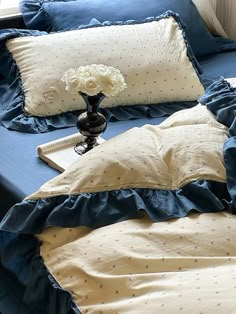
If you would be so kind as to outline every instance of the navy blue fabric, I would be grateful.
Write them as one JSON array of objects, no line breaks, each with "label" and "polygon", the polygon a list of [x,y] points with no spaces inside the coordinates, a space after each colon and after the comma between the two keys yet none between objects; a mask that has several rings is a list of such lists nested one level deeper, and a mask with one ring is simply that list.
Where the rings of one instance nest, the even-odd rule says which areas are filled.
[{"label": "navy blue fabric", "polygon": [[93,17],[102,22],[107,20],[112,21],[141,20],[151,16],[157,16],[168,10],[171,10],[179,14],[181,18],[187,26],[186,31],[193,50],[196,56],[202,56],[217,52],[217,46],[214,38],[207,29],[198,12],[195,6],[191,0],[183,0],[179,1],[173,0],[131,0],[88,0],[66,1],[58,1],[50,0],[46,1],[30,0],[21,0],[20,4],[20,8],[23,15],[24,22],[27,27],[31,29],[35,29],[51,31],[56,31],[88,24]]},{"label": "navy blue fabric", "polygon": [[[22,83],[19,70],[16,63],[13,59],[11,54],[6,47],[6,41],[9,39],[27,36],[38,36],[48,34],[45,32],[9,29],[5,30],[0,30],[0,75],[2,78],[0,81],[0,121],[4,127],[22,132],[35,133],[47,132],[56,129],[74,126],[79,112],[69,112],[49,117],[38,117],[27,115],[24,111],[24,92],[22,87]],[[196,104],[196,102],[184,102],[180,103],[170,103],[168,108],[165,104],[137,105],[102,109],[101,111],[108,119],[125,120],[134,118],[153,117],[162,117],[160,116],[171,114],[177,110],[188,108]],[[157,20],[171,16],[175,18],[181,29],[186,43],[188,56],[199,76],[199,65],[186,39],[182,23],[178,16],[174,13],[169,11],[162,15],[154,18],[150,18],[143,20],[111,23],[107,21],[103,23],[96,21],[87,27],[100,27],[112,25],[148,23],[153,20]],[[205,81],[200,78],[203,84]]]},{"label": "navy blue fabric", "polygon": [[195,210],[199,212],[215,212],[224,210],[231,201],[227,192],[226,184],[223,183],[200,180],[188,184],[182,188],[175,190],[164,190],[152,189],[132,188],[92,193],[82,193],[78,195],[65,195],[36,200],[25,200],[11,208],[0,224],[0,230],[16,233],[33,234],[40,233],[46,228],[50,226],[72,227],[85,226],[92,228],[97,228],[121,221],[140,217],[140,211],[144,210],[152,220],[158,222],[172,218],[176,218],[185,217],[191,210]]},{"label": "navy blue fabric", "polygon": [[[224,145],[224,159],[227,166],[226,169],[228,180],[228,190],[232,199],[232,211],[235,215],[236,213],[236,185],[235,181],[236,167],[236,136],[233,136],[229,138],[229,139]],[[236,132],[235,128],[233,132]]]},{"label": "navy blue fabric", "polygon": [[24,295],[25,287],[16,280],[15,276],[11,273],[5,269],[0,265],[0,279],[1,277],[0,284],[0,311],[2,314],[6,313],[7,314],[35,314],[35,312],[29,310],[29,309],[26,305],[22,303],[22,300]]},{"label": "navy blue fabric", "polygon": [[206,90],[205,94],[199,98],[199,103],[206,104],[210,111],[214,113],[216,117],[219,122],[225,125],[229,128],[229,136],[236,136],[236,89],[230,85],[230,83],[226,81],[223,78],[218,81],[216,81],[210,86]]},{"label": "navy blue fabric", "polygon": [[230,39],[217,36],[215,38],[218,50],[217,48],[218,53],[219,52],[235,51],[236,49],[236,41]]},{"label": "navy blue fabric", "polygon": [[36,238],[32,236],[18,235],[6,232],[0,234],[0,254],[3,266],[7,269],[11,271],[26,288],[22,301],[33,313],[42,314],[48,313],[49,314],[81,314],[68,291],[62,289],[56,281],[51,275],[44,264],[42,258],[39,253],[39,243]]},{"label": "navy blue fabric", "polygon": [[225,164],[227,176],[227,186],[231,199],[231,208],[232,212],[236,213],[236,89],[232,87],[229,83],[222,78],[214,83],[206,89],[206,93],[199,99],[199,102],[206,105],[211,112],[216,116],[217,121],[223,124],[229,128],[229,139],[225,142],[223,150]]},{"label": "navy blue fabric", "polygon": [[203,72],[202,75],[205,79],[215,80],[219,80],[222,76],[226,78],[235,77],[236,77],[236,51],[230,51],[228,52],[220,53],[206,57],[199,59],[200,64]]}]

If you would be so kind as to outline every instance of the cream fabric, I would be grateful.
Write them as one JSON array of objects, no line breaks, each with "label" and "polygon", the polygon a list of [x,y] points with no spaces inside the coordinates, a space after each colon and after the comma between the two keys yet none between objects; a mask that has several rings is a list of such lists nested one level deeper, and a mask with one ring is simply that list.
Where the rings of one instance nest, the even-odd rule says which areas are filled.
[{"label": "cream fabric", "polygon": [[205,23],[208,28],[213,34],[217,34],[223,36],[223,37],[227,37],[227,35],[220,22],[216,15],[216,5],[215,0],[193,0],[193,1]]},{"label": "cream fabric", "polygon": [[214,11],[215,12],[216,12],[217,2],[217,0],[209,0],[209,2]]},{"label": "cream fabric", "polygon": [[215,0],[216,4],[216,12],[217,16],[221,23],[229,38],[236,40],[236,21],[235,17],[236,11],[236,1],[234,0]]},{"label": "cream fabric", "polygon": [[75,194],[86,192],[117,190],[123,188],[139,188],[166,189],[170,190],[177,189],[194,180],[203,179],[225,182],[226,176],[222,153],[223,145],[227,138],[227,128],[216,121],[212,113],[208,111],[206,107],[199,104],[191,109],[179,111],[157,126],[147,125],[140,128],[134,128],[96,147],[78,159],[60,175],[45,184],[35,193],[28,198],[33,199],[49,197],[54,195]]},{"label": "cream fabric", "polygon": [[65,91],[65,86],[61,79],[65,71],[71,68],[94,63],[108,65],[118,68],[125,77],[128,87],[117,96],[107,98],[102,102],[102,106],[111,107],[119,105],[138,104],[150,104],[184,100],[188,101],[195,100],[204,93],[203,87],[187,54],[186,44],[179,26],[172,16],[161,20],[142,24],[99,27],[51,34],[33,37],[22,37],[9,40],[7,46],[19,67],[25,95],[25,111],[35,116],[48,116],[63,112],[86,108],[80,95],[71,95]]},{"label": "cream fabric", "polygon": [[234,77],[232,78],[226,78],[225,80],[229,82],[232,87],[236,88],[236,78]]},{"label": "cream fabric", "polygon": [[202,214],[192,214],[185,218],[158,223],[153,223],[147,218],[126,221],[91,231],[86,228],[50,228],[44,231],[38,238],[43,241],[40,251],[46,265],[58,283],[72,294],[82,313],[95,314],[142,314],[147,313],[154,314],[158,313],[165,314],[179,313],[184,314],[212,314],[235,314],[236,273],[236,217],[224,212],[220,213]]}]

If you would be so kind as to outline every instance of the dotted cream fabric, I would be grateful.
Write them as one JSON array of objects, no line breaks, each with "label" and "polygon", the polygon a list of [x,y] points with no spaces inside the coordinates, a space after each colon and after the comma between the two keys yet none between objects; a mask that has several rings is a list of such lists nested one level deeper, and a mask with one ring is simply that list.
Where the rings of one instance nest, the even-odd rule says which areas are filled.
[{"label": "dotted cream fabric", "polygon": [[177,189],[192,181],[200,179],[213,180],[220,182],[226,182],[226,175],[222,153],[224,143],[227,139],[227,128],[216,121],[212,113],[204,106],[199,104],[193,108],[179,111],[157,126],[147,125],[140,128],[134,128],[96,147],[78,159],[60,175],[44,184],[37,192],[28,197],[32,199],[44,198],[56,195],[78,194],[82,192],[93,192],[115,190],[123,188],[145,188],[170,190]]},{"label": "dotted cream fabric", "polygon": [[101,106],[109,107],[138,104],[151,104],[175,101],[190,101],[195,100],[204,93],[204,89],[192,64],[187,54],[187,50],[181,29],[173,17],[168,17],[160,20],[141,24],[108,26],[63,32],[33,37],[24,37],[8,40],[7,45],[19,68],[22,81],[25,98],[24,108],[27,113],[37,116],[48,116],[56,114],[85,108],[85,104],[79,95],[71,95],[65,91],[65,87],[61,79],[66,70],[93,63],[109,65],[118,68],[124,76],[128,87],[117,96],[105,99]]},{"label": "dotted cream fabric", "polygon": [[225,212],[207,214],[192,214],[187,217],[176,220],[171,220],[159,223],[154,223],[147,218],[126,221],[91,231],[86,228],[50,228],[44,231],[38,238],[43,241],[41,248],[41,254],[47,267],[61,286],[72,294],[76,303],[83,313],[96,314],[154,314],[158,313],[165,314],[179,313],[184,314],[235,314],[236,272],[236,217]]}]

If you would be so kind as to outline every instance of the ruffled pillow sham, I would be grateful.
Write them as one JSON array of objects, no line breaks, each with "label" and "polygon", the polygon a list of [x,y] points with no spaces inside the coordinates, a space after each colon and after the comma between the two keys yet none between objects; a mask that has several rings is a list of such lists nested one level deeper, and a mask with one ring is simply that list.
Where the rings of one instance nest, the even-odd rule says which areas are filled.
[{"label": "ruffled pillow sham", "polygon": [[3,34],[5,47],[5,61],[8,55],[7,65],[9,69],[5,68],[5,72],[10,72],[17,65],[17,75],[12,77],[12,82],[16,92],[8,98],[9,107],[5,103],[7,115],[20,104],[27,117],[50,117],[85,109],[85,105],[80,95],[71,95],[65,90],[65,86],[61,79],[67,69],[95,63],[108,65],[118,68],[124,76],[128,87],[115,97],[109,97],[102,103],[103,107],[120,107],[138,105],[144,105],[196,100],[205,92],[200,79],[196,61],[186,39],[183,27],[178,15],[170,11],[158,17],[146,19],[142,21],[133,21],[112,23],[108,22],[101,24],[97,22],[96,26],[62,32],[48,34],[44,32],[7,32]]}]

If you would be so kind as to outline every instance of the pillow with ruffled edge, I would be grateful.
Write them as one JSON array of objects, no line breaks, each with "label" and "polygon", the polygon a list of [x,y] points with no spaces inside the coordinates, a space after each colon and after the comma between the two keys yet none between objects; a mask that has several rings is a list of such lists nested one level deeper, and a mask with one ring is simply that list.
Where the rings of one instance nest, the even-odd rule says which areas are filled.
[{"label": "pillow with ruffled edge", "polygon": [[[17,63],[13,58],[6,46],[11,45],[12,39],[16,40],[16,47],[18,50],[17,42],[39,38],[42,34],[45,39],[48,36],[56,36],[56,34],[47,35],[45,32],[31,31],[6,30],[1,32],[2,43],[0,46],[2,59],[0,63],[2,66],[2,72],[6,79],[3,83],[0,92],[3,92],[2,103],[2,111],[0,115],[3,125],[9,128],[26,132],[44,132],[56,128],[66,127],[74,125],[75,121],[75,116],[71,113],[72,109],[66,110],[62,113],[53,111],[54,116],[50,117],[50,114],[35,114],[42,117],[39,117],[25,112],[24,106],[27,96],[24,92],[24,86],[21,77],[22,73],[20,73]],[[128,119],[146,116],[161,116],[171,114],[174,110],[186,108],[185,103],[179,106],[174,104],[173,109],[169,108],[165,111],[166,106],[158,108],[154,105],[148,106],[134,106],[134,108],[126,107],[117,107],[110,110],[104,109],[107,112],[108,118]],[[176,29],[179,29],[179,34],[182,38],[185,56],[188,63],[189,71],[187,75],[195,76],[195,88],[192,88],[191,94],[197,86],[199,94],[199,88],[201,84],[198,75],[197,63],[187,42],[185,37],[181,22],[178,16],[172,12],[169,12],[156,18],[150,18],[143,21],[128,21],[125,26],[150,22],[170,17],[171,15],[176,21]],[[42,67],[42,64],[37,64],[38,58],[38,52],[36,49],[37,58],[31,59],[32,67],[36,64],[36,68]],[[102,24],[98,22],[96,26],[113,26],[114,23],[107,22]],[[60,76],[55,79],[54,84],[61,83]],[[24,53],[24,59],[23,63],[28,67],[28,63],[24,63],[28,54]],[[39,78],[32,76],[31,81],[36,82]],[[180,100],[193,100],[187,95],[186,99],[177,99]],[[41,74],[43,78],[43,82],[47,81],[44,74]],[[33,90],[37,92],[37,83]],[[76,100],[74,110],[78,108]],[[188,107],[193,105],[193,103],[187,103]],[[196,94],[194,99],[197,99],[198,94]],[[125,24],[117,22],[117,25]],[[187,68],[185,63],[183,69]],[[91,28],[96,29],[92,24]],[[59,35],[63,36],[63,31]],[[43,46],[45,49],[45,44],[43,41]],[[168,84],[165,88],[169,89]],[[61,63],[59,59],[58,65]],[[68,67],[72,67],[71,63]],[[33,70],[29,66],[31,72]],[[66,37],[69,35],[66,32]],[[51,106],[52,111],[53,106]]]},{"label": "pillow with ruffled edge", "polygon": [[71,1],[65,0],[61,1],[49,0],[44,1],[28,0],[21,0],[20,7],[23,17],[26,26],[31,29],[45,30],[51,32],[53,32],[88,24],[93,17],[103,23],[108,20],[112,22],[116,21],[141,20],[151,16],[157,16],[168,10],[178,13],[186,25],[186,31],[189,41],[194,53],[198,57],[207,55],[217,52],[217,47],[214,38],[208,30],[195,6],[191,0],[183,0],[179,1],[173,0],[131,0],[93,0],[87,1],[81,0]]}]

